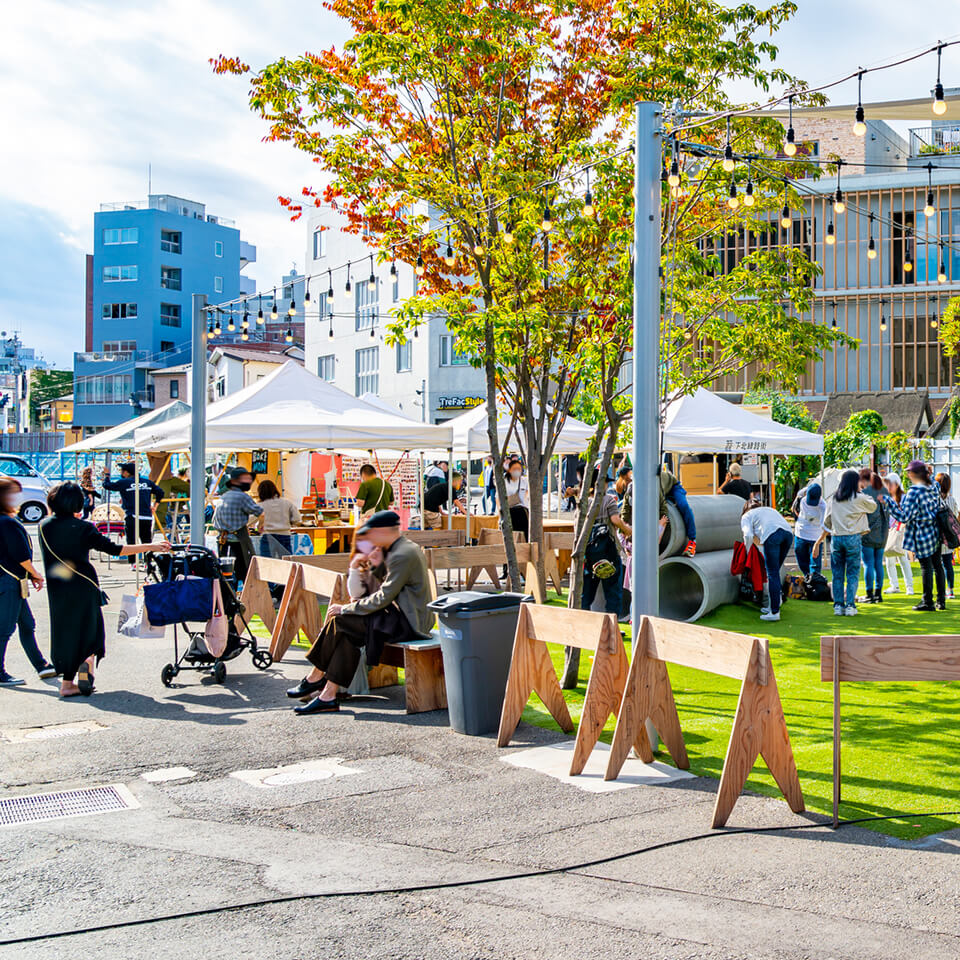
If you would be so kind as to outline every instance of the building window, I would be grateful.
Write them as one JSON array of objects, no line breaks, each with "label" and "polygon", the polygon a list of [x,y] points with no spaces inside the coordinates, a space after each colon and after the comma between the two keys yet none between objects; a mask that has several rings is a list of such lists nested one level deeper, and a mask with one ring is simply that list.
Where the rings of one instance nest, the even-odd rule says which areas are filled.
[{"label": "building window", "polygon": [[379,349],[377,346],[356,350],[356,369],[355,392],[356,396],[360,396],[365,393],[379,394]]},{"label": "building window", "polygon": [[396,368],[397,372],[406,372],[412,370],[412,342],[409,340],[402,344],[398,344],[396,348]]},{"label": "building window", "polygon": [[219,294],[223,292],[223,278],[220,276],[214,276],[214,291]]},{"label": "building window", "polygon": [[356,323],[355,327],[357,331],[369,329],[377,324],[378,282],[372,283],[368,280],[357,282],[355,295],[356,301]]},{"label": "building window", "polygon": [[335,354],[328,354],[318,358],[317,374],[320,379],[329,382],[333,382],[335,378]]},{"label": "building window", "polygon": [[137,317],[137,303],[107,303],[102,305],[102,315],[104,319],[132,319]]},{"label": "building window", "polygon": [[161,266],[161,280],[160,284],[162,288],[173,290],[181,290],[182,286],[182,272],[180,268]]},{"label": "building window", "polygon": [[217,378],[215,385],[215,395],[218,399],[226,396],[226,379],[224,375]]},{"label": "building window", "polygon": [[116,341],[102,341],[102,353],[111,355],[120,354],[131,354],[135,352],[137,348],[136,341],[132,340],[120,340]]},{"label": "building window", "polygon": [[470,359],[467,353],[460,350],[457,343],[457,338],[453,335],[441,335],[439,339],[440,343],[440,357],[439,361],[440,365],[445,367],[449,366],[470,365]]},{"label": "building window", "polygon": [[181,237],[180,231],[165,230],[161,230],[161,240],[160,245],[161,251],[174,254],[182,254]]},{"label": "building window", "polygon": [[170,352],[174,350],[175,346],[174,341],[169,341],[161,340],[160,345],[160,353]]},{"label": "building window", "polygon": [[132,390],[132,375],[108,375],[106,376],[87,376],[77,378],[75,385],[75,401],[80,404],[115,404],[126,403]]},{"label": "building window", "polygon": [[172,379],[169,384],[169,396],[171,400],[179,399],[180,393],[180,385],[178,380]]},{"label": "building window", "polygon": [[219,241],[215,241],[214,248],[215,246],[215,257],[222,258],[223,256],[223,242],[218,240]]},{"label": "building window", "polygon": [[103,231],[103,245],[133,244],[138,242],[139,234],[138,228],[134,227],[126,228],[105,228]]},{"label": "building window", "polygon": [[313,259],[316,260],[325,256],[325,243],[324,232],[322,228],[318,228],[314,230],[312,237],[313,241]]},{"label": "building window", "polygon": [[160,321],[161,325],[171,327],[181,327],[181,306],[177,304],[161,303],[160,308]]},{"label": "building window", "polygon": [[134,264],[133,265],[111,266],[106,266],[102,268],[102,278],[104,282],[131,281],[136,281],[138,278],[138,266]]}]

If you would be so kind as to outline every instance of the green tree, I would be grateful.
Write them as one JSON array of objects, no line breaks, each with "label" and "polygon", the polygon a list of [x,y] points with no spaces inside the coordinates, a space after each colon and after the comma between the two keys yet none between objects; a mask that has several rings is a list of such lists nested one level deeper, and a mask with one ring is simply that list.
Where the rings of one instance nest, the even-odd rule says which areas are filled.
[{"label": "green tree", "polygon": [[33,369],[28,372],[29,418],[32,429],[36,429],[38,421],[38,408],[40,404],[70,394],[73,388],[73,372],[69,370],[61,370],[51,369],[47,370]]}]

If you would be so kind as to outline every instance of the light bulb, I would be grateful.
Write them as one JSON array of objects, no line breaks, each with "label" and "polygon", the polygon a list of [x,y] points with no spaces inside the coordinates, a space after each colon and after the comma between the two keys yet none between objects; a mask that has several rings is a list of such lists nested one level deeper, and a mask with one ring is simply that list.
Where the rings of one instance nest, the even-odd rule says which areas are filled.
[{"label": "light bulb", "polygon": [[304,298],[304,303],[308,305],[311,301],[311,296],[309,288],[309,281],[307,285]]},{"label": "light bulb", "polygon": [[828,224],[826,232],[825,241],[826,244],[831,246],[835,244],[835,235],[834,226],[832,222]]},{"label": "light bulb", "polygon": [[904,261],[903,268],[905,272],[910,272],[913,268],[913,264],[909,257]]},{"label": "light bulb", "polygon": [[328,339],[332,340],[333,338],[334,340],[334,332],[332,322],[331,323],[328,330]]},{"label": "light bulb", "polygon": [[784,154],[791,157],[795,156],[797,152],[797,147],[795,141],[795,133],[794,128],[790,126],[787,131],[786,140],[783,150]]},{"label": "light bulb", "polygon": [[936,316],[936,315],[931,319],[930,323],[930,327],[934,329],[938,328],[938,320]]},{"label": "light bulb", "polygon": [[866,132],[867,127],[866,127],[864,110],[862,106],[858,106],[856,110],[855,121],[853,125],[852,132],[857,136],[864,136]]},{"label": "light bulb", "polygon": [[222,329],[219,322],[214,325],[214,329],[213,331],[215,336],[219,337],[222,333]]},{"label": "light bulb", "polygon": [[783,208],[780,222],[783,229],[789,229],[792,225],[792,220],[789,205],[785,204]]},{"label": "light bulb", "polygon": [[722,162],[722,167],[724,171],[730,173],[735,169],[735,162],[731,144],[728,142],[725,147],[724,152],[724,158]]},{"label": "light bulb", "polygon": [[545,206],[541,223],[542,230],[547,233],[551,232],[553,228],[553,223],[551,218],[551,214],[549,206]]},{"label": "light bulb", "polygon": [[228,332],[234,332],[236,328],[232,316],[229,320],[226,328]]},{"label": "light bulb", "polygon": [[272,320],[276,320],[278,317],[278,312],[275,300],[274,304],[271,310],[271,314],[270,315]]},{"label": "light bulb", "polygon": [[508,224],[506,229],[503,235],[503,242],[511,246],[514,242],[515,238],[513,232],[513,224]]},{"label": "light bulb", "polygon": [[296,304],[295,300],[291,299],[291,302],[287,312],[287,314],[290,318],[296,315]]},{"label": "light bulb", "polygon": [[249,334],[244,330],[241,334],[241,338],[239,338],[243,341],[248,341],[249,339]]},{"label": "light bulb", "polygon": [[485,249],[482,242],[478,239],[478,240],[474,247],[474,254],[478,257],[482,257],[485,253]]},{"label": "light bulb", "polygon": [[392,260],[390,270],[390,277],[394,279],[397,277],[397,270],[395,261]]},{"label": "light bulb", "polygon": [[947,105],[944,99],[944,89],[942,83],[936,82],[934,100],[932,106],[933,113],[939,117],[946,113]]},{"label": "light bulb", "polygon": [[241,327],[243,330],[247,330],[249,327],[249,320],[245,317],[242,322]]},{"label": "light bulb", "polygon": [[743,202],[746,206],[751,207],[754,205],[755,201],[752,180],[748,180],[745,188],[745,192]]},{"label": "light bulb", "polygon": [[453,267],[455,264],[455,257],[454,252],[452,246],[448,244],[446,248],[446,251],[444,259],[445,262],[448,267]]},{"label": "light bulb", "polygon": [[346,280],[345,287],[345,294],[350,295],[352,291],[351,281],[348,275]]},{"label": "light bulb", "polygon": [[874,239],[871,235],[868,243],[867,254],[868,259],[873,260],[877,258],[877,252]]},{"label": "light bulb", "polygon": [[288,328],[285,335],[285,340],[288,344],[293,342],[293,335],[292,330]]},{"label": "light bulb", "polygon": [[731,179],[727,204],[731,210],[736,210],[739,206],[739,201],[737,193],[736,182]]},{"label": "light bulb", "polygon": [[936,210],[934,200],[934,194],[932,190],[929,190],[927,194],[926,203],[924,210],[924,215],[928,218],[934,216]]},{"label": "light bulb", "polygon": [[587,189],[584,200],[583,215],[586,217],[593,217],[595,212],[591,190]]},{"label": "light bulb", "polygon": [[885,332],[887,328],[887,323],[885,318],[881,316],[880,325],[880,331]]},{"label": "light bulb", "polygon": [[667,179],[668,185],[674,188],[680,186],[680,177],[678,160],[674,158],[671,165],[670,172]]},{"label": "light bulb", "polygon": [[423,277],[425,273],[425,269],[422,257],[422,255],[418,253],[415,269],[415,272],[418,277]]},{"label": "light bulb", "polygon": [[937,279],[939,283],[943,283],[947,282],[948,277],[947,276],[946,264],[941,261],[938,272]]},{"label": "light bulb", "polygon": [[258,325],[262,325],[264,322],[264,316],[262,308],[258,310],[257,319],[256,321]]},{"label": "light bulb", "polygon": [[838,186],[835,194],[834,207],[836,213],[841,214],[845,212],[846,206],[842,189]]}]

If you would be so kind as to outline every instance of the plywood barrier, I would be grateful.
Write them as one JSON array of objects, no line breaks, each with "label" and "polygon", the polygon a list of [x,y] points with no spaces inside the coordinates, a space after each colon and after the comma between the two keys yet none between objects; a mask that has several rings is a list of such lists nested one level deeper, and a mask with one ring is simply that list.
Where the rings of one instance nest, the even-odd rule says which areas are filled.
[{"label": "plywood barrier", "polygon": [[574,545],[574,534],[570,532],[544,532],[544,547],[548,555],[555,555],[557,575],[561,580],[566,575],[570,568]]},{"label": "plywood barrier", "polygon": [[310,567],[299,563],[292,563],[289,577],[281,601],[271,639],[270,652],[275,662],[281,660],[302,629],[311,642],[317,638],[323,625],[320,615],[320,597],[326,598],[331,603],[341,604],[349,602],[343,575],[326,569]]},{"label": "plywood barrier", "polygon": [[821,682],[833,682],[833,826],[838,827],[841,789],[840,683],[846,681],[900,682],[947,681],[960,680],[960,635],[915,635],[909,636],[821,636]]},{"label": "plywood barrier", "polygon": [[503,747],[509,744],[532,692],[536,692],[560,727],[568,733],[574,729],[546,643],[551,643],[593,651],[594,656],[575,744],[570,773],[574,775],[581,773],[610,715],[618,713],[628,673],[628,661],[616,617],[609,614],[523,603],[520,608],[498,737],[498,746]]},{"label": "plywood barrier", "polygon": [[[259,556],[254,556],[251,561],[239,598],[244,608],[244,616],[248,622],[253,614],[258,616],[272,633],[276,623],[276,615],[270,590],[270,584],[286,584],[289,578],[292,565],[289,561]],[[238,631],[242,632],[244,628],[239,615],[235,619],[235,625]]]},{"label": "plywood barrier", "polygon": [[743,681],[713,813],[713,828],[724,826],[759,755],[763,758],[793,812],[803,812],[804,802],[766,639],[659,618],[643,617],[636,634],[629,674],[621,704],[605,778],[616,779],[632,746],[644,762],[652,762],[653,756],[644,723],[650,719],[678,767],[686,770],[689,765],[666,664],[670,662]]},{"label": "plywood barrier", "polygon": [[[506,552],[502,541],[499,545],[471,546],[447,548],[434,548],[426,551],[431,590],[434,600],[439,596],[436,575],[437,571],[453,569],[492,568],[495,588],[500,590],[500,582],[496,574],[496,567],[506,564]],[[538,545],[534,544],[517,543],[516,547],[518,564],[525,569],[524,591],[533,595],[537,603],[543,604],[545,600],[536,569]]]},{"label": "plywood barrier", "polygon": [[[557,558],[553,550],[548,548],[544,554],[544,568],[545,580],[548,584],[552,581],[554,589],[558,596],[563,597],[561,579],[557,563]],[[486,571],[492,582],[499,588],[499,580],[496,567],[490,566],[473,568],[468,571],[465,589],[471,589],[482,571]],[[481,530],[478,545],[502,545],[504,541],[502,531],[498,529],[489,529],[485,528]],[[522,532],[514,532],[514,539],[516,544],[525,544],[526,540]],[[526,551],[518,550],[518,563],[525,563]]]}]

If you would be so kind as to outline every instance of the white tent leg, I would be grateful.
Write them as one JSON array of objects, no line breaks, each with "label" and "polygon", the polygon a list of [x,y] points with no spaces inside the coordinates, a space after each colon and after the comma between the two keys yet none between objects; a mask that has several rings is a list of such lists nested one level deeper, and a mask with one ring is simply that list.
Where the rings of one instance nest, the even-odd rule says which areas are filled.
[{"label": "white tent leg", "polygon": [[[135,544],[140,544],[140,530],[139,526],[140,520],[139,459],[138,453],[134,450],[134,472],[135,520]],[[139,593],[140,583],[139,555],[134,555],[135,582],[138,594]]]}]

